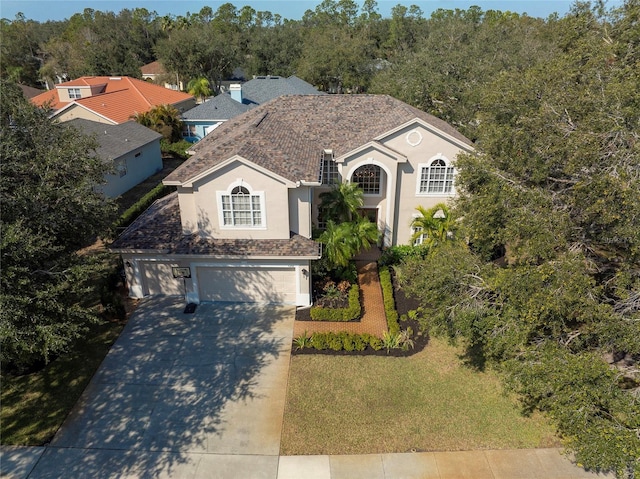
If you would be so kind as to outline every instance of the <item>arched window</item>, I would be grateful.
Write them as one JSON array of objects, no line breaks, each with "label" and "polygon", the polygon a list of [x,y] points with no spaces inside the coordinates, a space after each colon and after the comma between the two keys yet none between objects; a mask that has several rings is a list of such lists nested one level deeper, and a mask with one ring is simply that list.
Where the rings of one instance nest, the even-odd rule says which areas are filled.
[{"label": "arched window", "polygon": [[359,187],[363,190],[364,194],[370,194],[375,195],[380,194],[381,174],[381,169],[378,165],[367,164],[369,165],[364,165],[356,169],[352,176],[352,182],[357,183]]},{"label": "arched window", "polygon": [[454,168],[446,163],[444,159],[439,158],[426,165],[420,165],[420,172],[418,190],[418,194],[449,194],[453,193]]},{"label": "arched window", "polygon": [[221,195],[222,213],[223,226],[245,226],[254,227],[263,225],[262,200],[262,195],[258,194],[252,194],[245,186],[236,186],[229,193]]}]

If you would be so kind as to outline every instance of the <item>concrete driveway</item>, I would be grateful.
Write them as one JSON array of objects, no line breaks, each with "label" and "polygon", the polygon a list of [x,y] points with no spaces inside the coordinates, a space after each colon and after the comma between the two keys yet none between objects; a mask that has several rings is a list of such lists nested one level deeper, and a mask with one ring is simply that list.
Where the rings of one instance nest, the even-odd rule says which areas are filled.
[{"label": "concrete driveway", "polygon": [[112,348],[78,403],[36,465],[29,478],[194,477],[276,478],[279,449],[288,375],[295,308],[244,304],[200,304],[194,314],[183,314],[184,302],[173,299],[151,299],[141,304]]}]

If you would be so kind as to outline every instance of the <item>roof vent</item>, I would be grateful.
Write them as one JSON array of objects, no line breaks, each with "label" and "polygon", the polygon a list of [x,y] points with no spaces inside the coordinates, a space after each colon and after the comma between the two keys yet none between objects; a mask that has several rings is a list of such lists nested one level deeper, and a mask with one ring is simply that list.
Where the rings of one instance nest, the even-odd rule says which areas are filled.
[{"label": "roof vent", "polygon": [[109,80],[120,80],[123,78],[121,77],[109,77]]}]

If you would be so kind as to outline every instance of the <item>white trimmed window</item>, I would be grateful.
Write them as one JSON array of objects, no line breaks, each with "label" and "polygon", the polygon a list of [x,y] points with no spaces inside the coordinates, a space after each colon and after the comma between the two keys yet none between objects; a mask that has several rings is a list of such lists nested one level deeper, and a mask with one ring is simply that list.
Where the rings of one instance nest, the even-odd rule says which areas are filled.
[{"label": "white trimmed window", "polygon": [[80,99],[81,97],[81,92],[79,88],[69,88],[68,90],[68,94],[70,99]]},{"label": "white trimmed window", "polygon": [[263,206],[264,204],[264,196],[262,192],[251,192],[246,186],[236,186],[228,193],[220,195],[220,200],[221,220],[222,226],[229,227],[263,227],[265,223]]},{"label": "white trimmed window", "polygon": [[355,170],[352,176],[352,182],[357,183],[358,185],[363,191],[365,195],[380,195],[381,177],[381,169],[378,165],[368,164],[360,167]]},{"label": "white trimmed window", "polygon": [[320,180],[321,184],[326,185],[331,185],[339,183],[339,178],[338,167],[335,161],[334,162],[333,151],[327,150],[322,153],[321,167]]},{"label": "white trimmed window", "polygon": [[428,164],[423,164],[419,165],[419,176],[418,181],[417,194],[431,195],[444,194],[453,194],[454,174],[454,168],[441,158],[437,158]]},{"label": "white trimmed window", "polygon": [[[427,236],[423,233],[414,239],[413,244],[415,246],[419,246],[423,244]],[[411,235],[413,238],[413,235],[421,231],[422,231],[422,227],[412,227],[411,230]]]}]

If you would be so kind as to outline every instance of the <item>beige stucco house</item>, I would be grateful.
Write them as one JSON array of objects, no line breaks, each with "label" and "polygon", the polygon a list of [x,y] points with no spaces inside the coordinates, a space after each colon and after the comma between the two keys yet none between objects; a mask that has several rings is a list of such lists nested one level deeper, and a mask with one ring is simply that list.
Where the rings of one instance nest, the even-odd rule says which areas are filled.
[{"label": "beige stucco house", "polygon": [[322,254],[319,245],[311,240],[312,225],[317,224],[319,195],[335,181],[356,181],[365,191],[364,213],[377,222],[384,246],[408,243],[412,234],[410,224],[418,205],[429,207],[455,196],[455,172],[452,164],[459,152],[470,152],[473,148],[470,141],[445,122],[388,96],[380,95],[291,95],[274,99],[224,123],[194,147],[195,154],[165,179],[163,183],[176,187],[176,192],[158,201],[121,235],[113,245],[113,250],[122,254],[131,295],[135,297],[158,294],[185,294],[187,302],[223,301],[275,302],[305,306],[311,303],[310,263]]}]

